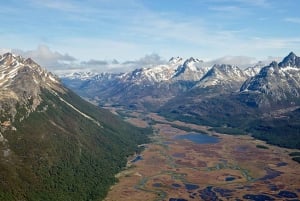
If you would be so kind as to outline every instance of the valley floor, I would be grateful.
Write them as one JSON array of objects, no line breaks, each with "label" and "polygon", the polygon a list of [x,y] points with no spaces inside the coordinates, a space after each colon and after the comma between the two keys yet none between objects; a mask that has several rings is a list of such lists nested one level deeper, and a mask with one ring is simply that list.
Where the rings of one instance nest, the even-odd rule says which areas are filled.
[{"label": "valley floor", "polygon": [[[170,122],[156,114],[146,114],[135,112],[121,111],[123,115],[130,122],[138,126],[144,127],[150,125],[154,128],[155,133],[151,144],[145,145],[145,150],[139,155],[129,159],[128,165],[126,169],[117,175],[119,182],[111,188],[105,201],[114,201],[165,200],[169,201],[173,200],[290,200],[300,200],[300,179],[299,164],[290,158],[289,153],[297,150],[282,148],[266,144],[247,135],[239,136],[226,135],[210,131],[208,127],[184,123],[178,121]],[[187,140],[178,140],[173,137],[186,134],[191,131],[201,133],[205,133],[219,138],[219,142],[214,144],[197,144]]]}]

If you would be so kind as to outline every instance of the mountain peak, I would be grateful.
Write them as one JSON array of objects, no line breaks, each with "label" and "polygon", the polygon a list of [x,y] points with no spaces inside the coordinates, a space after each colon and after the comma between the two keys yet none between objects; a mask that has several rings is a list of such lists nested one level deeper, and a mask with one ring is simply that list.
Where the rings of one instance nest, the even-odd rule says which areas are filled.
[{"label": "mountain peak", "polygon": [[287,57],[296,57],[296,55],[292,50]]},{"label": "mountain peak", "polygon": [[201,60],[196,58],[196,59],[192,57],[191,57],[185,61],[184,64],[185,65],[186,65],[190,63],[199,63],[204,61]]},{"label": "mountain peak", "polygon": [[15,55],[11,53],[6,53],[1,56],[0,54],[0,86],[4,89],[10,88],[11,89],[20,87],[24,88],[25,86],[33,88],[38,88],[42,87],[49,88],[53,88],[57,89],[60,88],[58,78],[45,70],[33,60],[30,58],[26,59],[20,56]]},{"label": "mountain peak", "polygon": [[27,58],[24,63],[28,65],[38,65],[33,59],[29,58]]},{"label": "mountain peak", "polygon": [[196,59],[192,57],[188,58],[190,59],[185,60],[185,61],[181,67],[182,71],[185,71],[185,69],[189,69],[193,71],[197,71],[198,69],[197,70],[197,65],[194,64],[201,63],[204,61],[197,59]]},{"label": "mountain peak", "polygon": [[238,88],[236,87],[241,85],[239,84],[243,82],[247,79],[247,77],[243,72],[243,71],[236,66],[227,64],[215,64],[201,79],[196,85],[196,87],[204,88],[214,86],[220,86],[225,87],[223,86],[228,86],[231,88]]},{"label": "mountain peak", "polygon": [[3,56],[4,57],[12,57],[14,55],[10,52],[6,52],[8,53],[4,53]]},{"label": "mountain peak", "polygon": [[181,57],[177,56],[178,57],[172,57],[169,61],[169,63],[174,64],[182,61],[183,59]]},{"label": "mountain peak", "polygon": [[296,67],[300,68],[300,57],[297,56],[294,52],[290,52],[282,61],[282,62],[279,63],[279,67],[288,67],[286,66]]}]

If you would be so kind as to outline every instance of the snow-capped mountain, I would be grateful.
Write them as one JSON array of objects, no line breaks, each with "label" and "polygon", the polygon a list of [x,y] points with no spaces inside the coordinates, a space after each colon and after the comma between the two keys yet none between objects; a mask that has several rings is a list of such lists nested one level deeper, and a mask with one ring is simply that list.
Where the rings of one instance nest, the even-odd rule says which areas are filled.
[{"label": "snow-capped mountain", "polygon": [[[154,105],[158,107],[168,101],[184,93],[188,96],[195,95],[202,98],[215,96],[221,93],[229,94],[241,91],[241,93],[259,92],[274,96],[273,100],[280,99],[290,99],[289,97],[299,97],[299,58],[294,53],[290,53],[283,61],[278,64],[274,61],[271,65],[261,68],[265,64],[259,63],[253,67],[242,70],[237,66],[224,64],[216,64],[211,67],[207,67],[203,61],[192,57],[186,60],[179,57],[172,57],[167,64],[154,66],[151,68],[140,68],[130,72],[117,74],[103,73],[97,75],[89,76],[82,75],[83,79],[80,79],[78,75],[77,79],[62,78],[62,81],[68,86],[81,95],[97,102],[106,103],[108,102],[134,106],[139,105]],[[250,99],[245,96],[240,99]]]},{"label": "snow-capped mountain", "polygon": [[183,61],[183,59],[179,57],[172,57],[167,64],[155,66],[151,68],[141,68],[125,74],[120,77],[124,82],[128,81],[137,84],[153,84],[163,82],[169,82],[181,80],[195,81],[200,79],[203,75],[208,70],[207,67],[201,67],[200,63],[204,63],[201,60],[192,58]]},{"label": "snow-capped mountain", "polygon": [[204,74],[211,68],[203,65],[203,61],[198,59],[194,59],[192,56],[191,58],[187,59],[184,63],[177,68],[174,75],[173,74],[172,80],[176,81],[183,80],[197,81],[201,79]]},{"label": "snow-capped mountain", "polygon": [[[208,67],[203,67],[203,63],[201,60],[192,58],[185,60],[179,57],[173,57],[165,64],[154,66],[150,68],[141,68],[125,73],[116,74],[102,73],[94,76],[88,79],[70,79],[66,77],[62,78],[62,81],[71,88],[81,95],[92,99],[111,100],[119,103],[124,102],[135,106],[136,102],[148,100],[152,103],[155,100],[159,102],[163,102],[191,88],[195,82],[199,80],[208,70]],[[158,105],[162,103],[157,103]]]},{"label": "snow-capped mountain", "polygon": [[42,100],[40,96],[42,89],[53,90],[63,92],[64,90],[61,86],[57,77],[47,71],[41,67],[30,58],[26,59],[19,56],[14,55],[10,53],[5,54],[0,56],[0,104],[0,112],[6,112],[11,115],[12,119],[16,113],[15,105],[17,104],[26,106],[27,113],[35,110]]},{"label": "snow-capped mountain", "polygon": [[176,57],[172,57],[169,59],[169,63],[172,64],[174,64],[181,63],[183,60],[184,59],[178,56]]},{"label": "snow-capped mountain", "polygon": [[245,70],[243,71],[246,76],[251,77],[252,77],[259,73],[259,72],[265,65],[263,63],[259,63],[255,65],[256,66],[245,68],[247,69],[243,69]]},{"label": "snow-capped mountain", "polygon": [[216,64],[207,72],[195,86],[196,87],[202,88],[214,86],[231,87],[229,88],[234,87],[237,85],[239,85],[247,79],[247,77],[243,71],[239,68],[237,66],[222,64]]},{"label": "snow-capped mountain", "polygon": [[7,54],[0,55],[0,86],[2,90],[12,86],[14,82],[18,81],[18,77],[20,73],[25,74],[32,74],[32,80],[26,80],[29,81],[33,81],[37,84],[44,87],[54,87],[56,83],[60,82],[59,81],[58,78],[41,67],[31,59],[30,58],[26,59],[19,56],[14,55],[10,53],[5,53]]},{"label": "snow-capped mountain", "polygon": [[288,56],[284,58],[282,62],[278,63],[274,61],[269,65],[261,69],[259,73],[253,77],[248,79],[241,87],[240,92],[246,94],[251,94],[256,100],[257,105],[268,106],[281,103],[292,105],[296,103],[294,101],[300,97],[300,57],[297,57],[292,51]]},{"label": "snow-capped mountain", "polygon": [[65,74],[60,77],[64,78],[69,79],[74,79],[87,80],[92,78],[97,75],[97,73],[91,72],[72,72],[74,73],[66,74]]}]

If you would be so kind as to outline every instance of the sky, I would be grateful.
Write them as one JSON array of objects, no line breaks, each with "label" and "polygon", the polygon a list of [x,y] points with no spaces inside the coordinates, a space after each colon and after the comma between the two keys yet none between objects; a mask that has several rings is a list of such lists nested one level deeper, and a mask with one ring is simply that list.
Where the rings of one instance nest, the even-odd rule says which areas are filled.
[{"label": "sky", "polygon": [[241,65],[249,65],[261,60],[267,61],[284,57],[291,51],[300,55],[300,0],[83,0],[10,0],[2,3],[0,11],[1,22],[0,35],[0,49],[2,53],[8,50],[36,60],[42,65],[55,72],[74,71],[123,71],[144,65],[164,63],[173,56],[179,56],[185,58],[194,57],[206,61],[215,61]]}]

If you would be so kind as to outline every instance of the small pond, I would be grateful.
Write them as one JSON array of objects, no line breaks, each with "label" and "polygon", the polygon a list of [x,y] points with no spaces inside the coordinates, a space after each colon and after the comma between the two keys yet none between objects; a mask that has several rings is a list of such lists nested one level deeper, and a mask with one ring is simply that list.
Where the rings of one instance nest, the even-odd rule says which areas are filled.
[{"label": "small pond", "polygon": [[172,187],[179,188],[181,187],[181,185],[176,183],[174,183],[173,182]]},{"label": "small pond", "polygon": [[229,176],[225,178],[225,181],[230,182],[230,181],[234,181],[236,178],[232,176]]},{"label": "small pond", "polygon": [[134,159],[129,162],[134,163],[140,160],[143,160],[142,156],[138,155],[134,158]]},{"label": "small pond", "polygon": [[219,138],[200,133],[187,133],[189,134],[175,136],[174,139],[179,140],[188,140],[198,144],[214,144],[219,142]]},{"label": "small pond", "polygon": [[184,184],[186,189],[189,190],[194,190],[199,188],[199,186],[195,184],[192,184],[186,183]]}]

